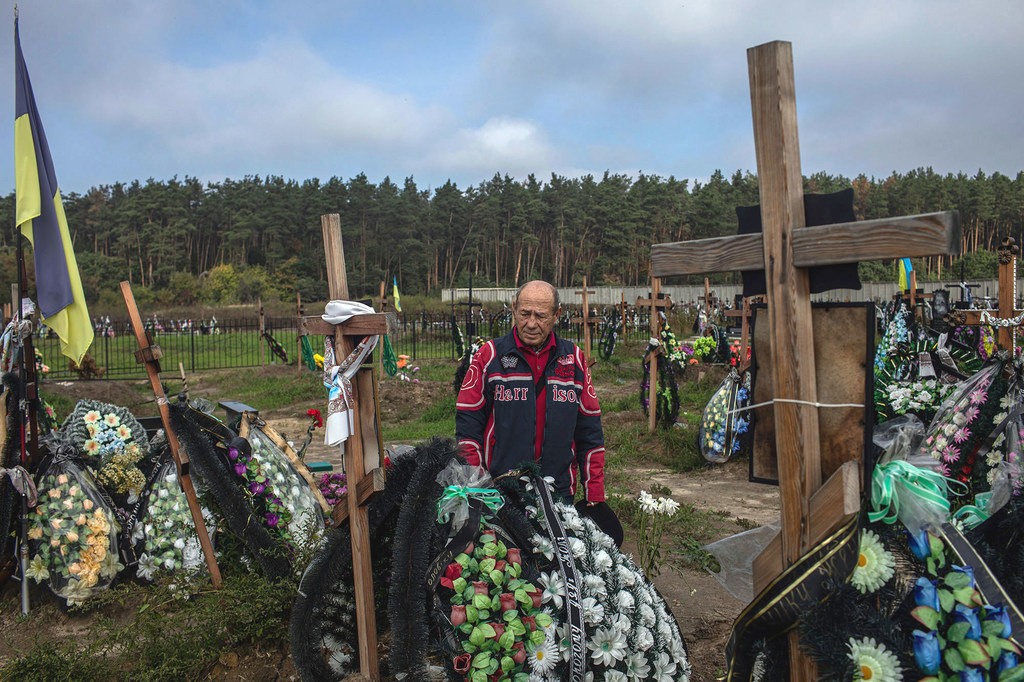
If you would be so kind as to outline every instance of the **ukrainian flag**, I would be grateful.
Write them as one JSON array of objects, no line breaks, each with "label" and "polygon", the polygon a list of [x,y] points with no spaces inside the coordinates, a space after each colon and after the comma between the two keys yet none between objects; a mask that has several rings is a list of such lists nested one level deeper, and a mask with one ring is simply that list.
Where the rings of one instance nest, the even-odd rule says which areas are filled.
[{"label": "ukrainian flag", "polygon": [[393,275],[393,294],[394,304],[397,311],[401,312],[401,307],[399,291],[397,284],[397,277]]},{"label": "ukrainian flag", "polygon": [[902,293],[906,293],[909,288],[910,277],[909,273],[914,269],[909,258],[903,258],[899,260],[899,286]]},{"label": "ukrainian flag", "polygon": [[79,273],[46,138],[36,105],[20,42],[17,19],[15,25],[16,76],[15,164],[16,194],[16,223],[33,245],[38,304],[44,323],[56,333],[61,341],[62,353],[79,364],[93,340],[93,330],[86,305]]}]

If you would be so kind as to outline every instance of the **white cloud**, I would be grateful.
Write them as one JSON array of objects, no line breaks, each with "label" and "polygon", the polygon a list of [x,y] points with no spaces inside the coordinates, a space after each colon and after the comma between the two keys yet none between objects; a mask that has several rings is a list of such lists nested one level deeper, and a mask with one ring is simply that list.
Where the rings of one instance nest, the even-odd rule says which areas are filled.
[{"label": "white cloud", "polygon": [[543,173],[552,166],[557,154],[540,127],[532,121],[507,117],[495,117],[474,128],[462,128],[443,139],[425,156],[424,165],[464,175],[471,171],[482,181],[496,171],[523,178],[530,173]]}]

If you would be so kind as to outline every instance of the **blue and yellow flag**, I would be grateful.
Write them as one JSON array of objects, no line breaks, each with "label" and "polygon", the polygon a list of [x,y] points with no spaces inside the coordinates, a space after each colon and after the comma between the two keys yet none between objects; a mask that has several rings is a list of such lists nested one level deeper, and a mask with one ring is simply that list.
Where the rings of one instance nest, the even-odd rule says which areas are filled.
[{"label": "blue and yellow flag", "polygon": [[401,312],[401,307],[399,290],[397,284],[397,277],[393,275],[393,296],[395,308],[398,312]]},{"label": "blue and yellow flag", "polygon": [[913,269],[910,258],[901,258],[898,265],[899,270],[898,277],[899,286],[902,293],[906,293],[909,288],[910,278],[909,274]]},{"label": "blue and yellow flag", "polygon": [[44,323],[56,333],[61,341],[62,353],[77,363],[81,361],[93,340],[93,330],[86,305],[79,273],[46,138],[36,105],[21,47],[17,19],[15,26],[16,75],[15,166],[16,192],[16,222],[33,245],[38,304]]}]

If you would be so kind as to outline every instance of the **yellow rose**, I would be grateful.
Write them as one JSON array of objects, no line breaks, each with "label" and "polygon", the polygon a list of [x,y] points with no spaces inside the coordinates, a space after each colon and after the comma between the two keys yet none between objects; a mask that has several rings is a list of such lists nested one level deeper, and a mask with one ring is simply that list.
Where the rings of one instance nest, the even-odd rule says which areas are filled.
[{"label": "yellow rose", "polygon": [[66,545],[61,545],[60,548],[60,552],[62,556],[66,556],[67,554],[68,549]]},{"label": "yellow rose", "polygon": [[70,487],[68,491],[69,495],[73,495],[71,496],[77,495],[81,488],[77,485],[73,485],[75,486]]},{"label": "yellow rose", "polygon": [[70,574],[74,575],[78,575],[82,571],[82,567],[79,561],[71,564],[68,568]]},{"label": "yellow rose", "polygon": [[96,585],[98,581],[98,572],[90,572],[89,574],[85,575],[82,579],[83,584],[87,587],[92,587]]},{"label": "yellow rose", "polygon": [[70,498],[65,498],[63,501],[62,506],[66,509],[72,509],[74,505],[74,501]]},{"label": "yellow rose", "polygon": [[98,544],[89,548],[89,552],[97,562],[102,561],[106,557],[107,553],[107,549],[106,545],[102,544]]},{"label": "yellow rose", "polygon": [[95,534],[89,534],[86,539],[87,546],[91,546],[95,544],[99,541],[99,537]]},{"label": "yellow rose", "polygon": [[52,499],[59,499],[61,495],[61,492],[59,488],[52,488],[47,491],[47,495]]},{"label": "yellow rose", "polygon": [[77,532],[71,531],[66,536],[69,542],[76,542],[79,540],[79,536]]},{"label": "yellow rose", "polygon": [[56,518],[58,519],[51,519],[49,524],[53,527],[52,528],[56,530],[61,528],[63,519]]},{"label": "yellow rose", "polygon": [[68,482],[68,477],[66,474],[62,474],[57,477],[58,483],[62,485],[66,485]]},{"label": "yellow rose", "polygon": [[31,539],[38,539],[42,537],[43,531],[42,527],[38,526],[34,526],[29,530],[28,537]]},{"label": "yellow rose", "polygon": [[51,538],[50,542],[51,546],[56,547],[60,545],[60,541],[59,538]]},{"label": "yellow rose", "polygon": [[87,524],[88,520],[85,514],[80,514],[76,520],[76,524],[79,526],[84,526]]},{"label": "yellow rose", "polygon": [[94,504],[90,499],[87,499],[83,501],[83,507],[87,510],[89,510],[93,508]]}]

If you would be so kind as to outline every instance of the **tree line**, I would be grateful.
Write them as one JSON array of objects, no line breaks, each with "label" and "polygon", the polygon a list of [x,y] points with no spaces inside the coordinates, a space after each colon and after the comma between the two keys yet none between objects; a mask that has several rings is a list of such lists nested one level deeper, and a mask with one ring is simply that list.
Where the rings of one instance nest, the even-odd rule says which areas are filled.
[{"label": "tree line", "polygon": [[[585,275],[592,284],[641,285],[648,282],[651,244],[734,234],[738,226],[734,207],[759,203],[757,176],[738,170],[728,178],[718,170],[706,181],[608,173],[571,178],[553,174],[545,183],[531,175],[521,181],[500,173],[480,184],[463,188],[450,181],[435,189],[421,189],[410,176],[400,186],[387,177],[373,185],[363,173],[345,181],[337,177],[299,181],[257,176],[204,184],[194,177],[101,185],[63,200],[88,299],[93,302],[127,278],[144,299],[185,304],[251,302],[258,296],[324,300],[327,295],[319,216],[326,213],[340,213],[352,296],[375,296],[381,282],[397,277],[402,293],[436,295],[441,287],[466,285],[471,275],[475,286],[514,286],[538,277],[560,286],[578,285]],[[856,217],[864,219],[955,209],[961,212],[964,258],[938,257],[914,262],[921,278],[958,278],[962,266],[968,278],[995,276],[994,250],[1005,235],[1024,243],[1024,170],[1012,178],[1000,173],[938,174],[928,167],[879,179],[817,173],[804,179],[805,193],[827,193],[853,187]],[[0,198],[0,272],[7,283],[14,280],[15,194]],[[866,263],[860,266],[863,280],[892,280],[895,274],[891,263]]]}]

